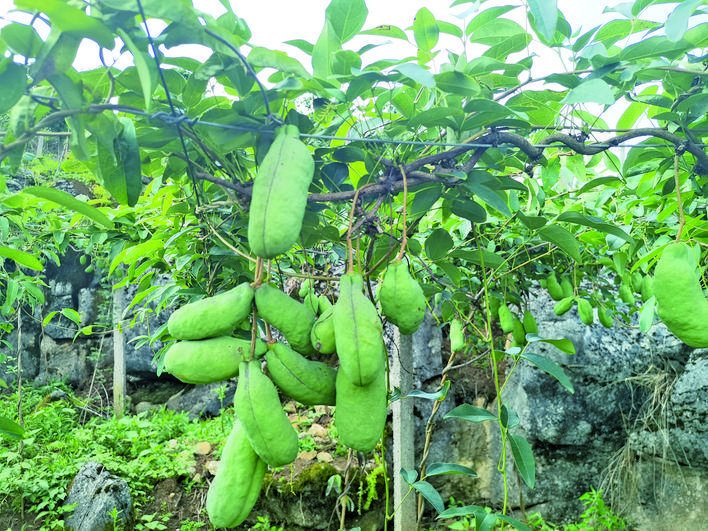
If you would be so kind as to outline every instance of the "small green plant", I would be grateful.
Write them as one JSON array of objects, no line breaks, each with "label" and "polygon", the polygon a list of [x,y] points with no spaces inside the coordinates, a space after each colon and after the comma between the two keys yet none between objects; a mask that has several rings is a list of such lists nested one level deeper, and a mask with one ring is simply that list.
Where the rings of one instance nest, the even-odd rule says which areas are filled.
[{"label": "small green plant", "polygon": [[284,528],[282,527],[271,525],[268,516],[258,516],[257,521],[251,529],[255,530],[272,531],[283,531]]},{"label": "small green plant", "polygon": [[194,531],[202,528],[208,525],[204,522],[198,521],[194,521],[188,520],[190,521],[185,521],[181,523],[180,531]]},{"label": "small green plant", "polygon": [[582,501],[586,509],[580,516],[579,522],[560,526],[545,521],[539,513],[535,512],[530,515],[529,523],[534,531],[610,531],[627,528],[627,524],[624,519],[614,513],[611,508],[607,507],[602,496],[602,489],[597,490],[591,487],[591,490],[582,495],[579,499]]},{"label": "small green plant", "polygon": [[140,518],[140,522],[136,523],[135,528],[138,531],[148,530],[159,531],[167,529],[166,522],[169,522],[170,514],[164,514],[160,515],[154,514],[142,515]]}]

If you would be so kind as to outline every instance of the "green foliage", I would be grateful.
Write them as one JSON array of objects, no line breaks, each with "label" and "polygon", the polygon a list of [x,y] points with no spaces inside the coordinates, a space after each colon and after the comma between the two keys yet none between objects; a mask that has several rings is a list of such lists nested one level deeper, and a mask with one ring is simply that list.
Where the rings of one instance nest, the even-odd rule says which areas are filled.
[{"label": "green foliage", "polygon": [[[138,506],[145,503],[155,484],[167,478],[180,477],[190,480],[189,471],[194,462],[193,445],[195,440],[222,440],[226,434],[220,422],[191,422],[186,414],[163,410],[154,413],[116,419],[93,418],[83,425],[79,422],[81,415],[81,404],[70,393],[62,400],[48,401],[52,388],[24,388],[23,393],[23,411],[25,434],[21,450],[16,442],[0,442],[0,457],[5,465],[0,472],[0,496],[11,509],[19,511],[20,506],[38,513],[38,517],[49,528],[62,518],[66,488],[85,461],[97,460],[113,473],[125,479]],[[0,415],[7,415],[16,410],[17,398],[16,393],[0,400]],[[161,517],[156,516],[140,523],[143,529],[157,529]]]},{"label": "green foliage", "polygon": [[[368,26],[365,1],[331,0],[319,36],[305,36],[282,45],[306,54],[307,65],[279,50],[250,46],[251,31],[226,2],[219,18],[198,12],[189,2],[140,1],[146,17],[164,21],[158,43],[145,33],[138,4],[99,0],[87,11],[71,0],[16,0],[16,8],[31,15],[0,30],[3,136],[0,154],[0,332],[11,332],[24,303],[37,310],[44,302],[44,270],[70,247],[92,257],[91,265],[117,287],[135,285],[135,320],[254,279],[253,253],[248,244],[250,189],[279,124],[295,126],[316,164],[301,231],[293,249],[275,258],[282,277],[310,270],[329,275],[345,258],[344,236],[351,231],[361,272],[376,281],[403,239],[411,268],[440,324],[461,319],[466,352],[489,352],[494,368],[503,360],[512,367],[523,358],[553,376],[571,393],[574,387],[560,367],[501,334],[495,308],[503,308],[504,325],[524,314],[529,291],[545,283],[559,301],[558,314],[580,303],[587,323],[597,306],[602,324],[626,324],[640,311],[640,330],[647,332],[655,320],[654,299],[633,280],[650,274],[660,250],[673,239],[691,240],[701,249],[708,244],[705,215],[708,193],[708,92],[704,67],[708,37],[698,17],[706,10],[700,1],[685,1],[662,22],[650,20],[644,10],[657,2],[635,1],[613,10],[614,19],[584,33],[552,1],[528,0],[527,7],[475,5],[463,23],[451,24],[426,7],[419,10],[411,27]],[[135,435],[154,437],[151,427],[139,419],[111,423],[108,431],[129,441],[128,449],[78,433],[77,441],[130,459],[133,475],[154,455]],[[527,441],[512,431],[518,419],[499,402],[496,415],[467,410],[459,419],[496,422],[524,481],[531,487],[536,479]],[[120,70],[94,52],[94,68],[79,72],[73,67],[82,38],[112,49],[116,40],[133,65]],[[64,133],[72,153],[53,162],[29,150],[40,134]],[[35,412],[48,417],[40,432],[27,420],[26,453],[38,452],[37,433],[59,435],[69,430],[50,405]],[[58,175],[90,183],[89,192],[73,198],[53,188]],[[199,44],[215,52],[202,62],[179,54],[183,44]],[[75,307],[45,317],[71,318],[85,335],[100,325],[79,322]],[[562,55],[566,71],[541,72],[547,56]],[[409,53],[392,58],[385,44],[392,39],[410,44]],[[35,175],[22,192],[9,187],[21,169]],[[409,480],[414,489],[440,505],[424,478]],[[140,339],[139,345],[166,338],[164,326]],[[528,342],[543,340],[567,353],[573,345],[529,335]],[[37,482],[26,485],[30,497],[49,489]],[[348,216],[355,192],[362,193],[350,224]],[[461,43],[459,49],[442,42],[450,35]],[[48,437],[47,444],[77,446]],[[156,467],[180,466],[177,460]]]}]

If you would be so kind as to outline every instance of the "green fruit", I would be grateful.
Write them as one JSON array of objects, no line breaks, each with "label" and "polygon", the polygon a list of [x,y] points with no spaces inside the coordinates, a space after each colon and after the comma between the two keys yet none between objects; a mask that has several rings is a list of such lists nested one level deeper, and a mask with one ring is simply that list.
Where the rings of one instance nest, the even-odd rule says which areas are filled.
[{"label": "green fruit", "polygon": [[526,343],[525,335],[525,331],[523,325],[521,321],[518,317],[514,316],[513,319],[513,324],[512,335],[514,342],[521,346]]},{"label": "green fruit", "polygon": [[499,316],[499,309],[501,305],[501,300],[493,296],[489,296],[489,306],[488,308],[489,312],[489,316],[493,319],[497,319]]},{"label": "green fruit", "polygon": [[523,315],[523,319],[522,322],[524,329],[526,333],[538,334],[538,327],[535,318],[529,310],[526,310]]},{"label": "green fruit", "polygon": [[450,329],[449,333],[450,345],[451,352],[462,352],[465,348],[464,325],[460,319],[454,319],[450,324]]},{"label": "green fruit", "polygon": [[266,354],[266,358],[268,365],[268,371],[274,383],[289,397],[305,405],[335,405],[335,390],[336,370],[319,361],[309,360],[281,343],[275,343]]},{"label": "green fruit", "polygon": [[598,318],[600,322],[604,327],[609,328],[613,327],[614,323],[611,311],[608,309],[602,308],[598,308]]},{"label": "green fruit", "polygon": [[374,305],[363,293],[363,279],[361,275],[353,273],[347,273],[340,278],[340,294],[333,310],[334,332],[336,349],[340,362],[340,370],[354,385],[365,386],[371,383],[384,369],[384,358],[382,346],[383,336],[383,331],[380,319]]},{"label": "green fruit", "polygon": [[314,162],[311,152],[299,139],[299,131],[295,125],[286,125],[276,129],[275,138],[266,155],[254,180],[250,208],[248,230],[248,239],[251,250],[258,256],[264,258],[272,258],[289,250],[298,239],[300,232],[307,202],[308,190],[314,176]]},{"label": "green fruit", "polygon": [[547,289],[552,299],[558,301],[564,298],[563,291],[556,277],[555,273],[551,273],[547,280]]},{"label": "green fruit", "polygon": [[255,297],[256,306],[258,311],[258,316],[282,333],[291,348],[303,354],[309,354],[314,352],[310,340],[310,332],[316,318],[312,311],[303,304],[293,299],[283,292],[276,288],[267,284],[263,284],[256,290]]},{"label": "green fruit", "polygon": [[573,285],[568,277],[564,277],[562,280],[560,285],[563,296],[563,298],[572,297],[574,293]]},{"label": "green fruit", "polygon": [[640,289],[641,296],[643,301],[647,301],[654,295],[654,291],[653,284],[654,280],[652,276],[647,275],[643,277],[642,283]]},{"label": "green fruit", "polygon": [[319,310],[319,303],[318,296],[312,291],[305,295],[303,302],[304,306],[310,310],[312,314],[316,316]]},{"label": "green fruit", "polygon": [[222,336],[232,331],[250,314],[252,309],[251,305],[254,294],[254,289],[249,283],[245,282],[238,286],[221,294],[184,305],[173,313],[168,320],[168,331],[174,338],[184,340],[191,340]]},{"label": "green fruit", "polygon": [[666,247],[656,266],[653,283],[654,293],[657,303],[657,313],[664,323],[674,335],[689,346],[696,348],[708,348],[708,301],[705,296],[700,281],[700,270],[692,248],[684,243],[675,243]]},{"label": "green fruit", "polygon": [[283,466],[295,460],[298,452],[298,436],[283,410],[277,390],[272,381],[262,373],[259,361],[253,360],[248,362],[241,362],[239,370],[239,378],[234,402],[237,416],[241,422],[253,449],[268,465],[275,467]]},{"label": "green fruit", "polygon": [[312,279],[305,279],[302,283],[299,290],[298,294],[300,298],[304,298],[307,294],[313,291],[312,283]]},{"label": "green fruit", "polygon": [[336,406],[334,420],[338,433],[340,442],[357,451],[366,452],[373,450],[381,437],[385,426],[387,414],[387,399],[386,376],[385,371],[379,371],[374,380],[367,385],[363,386],[354,385],[348,377],[340,370],[337,374],[336,383]]},{"label": "green fruit", "polygon": [[[237,376],[240,362],[250,356],[250,341],[226,336],[200,340],[186,340],[173,343],[164,354],[164,370],[186,383],[195,384],[204,384],[222,381]],[[266,346],[263,341],[257,340],[254,358],[266,352]]]},{"label": "green fruit", "polygon": [[564,314],[570,310],[573,305],[574,301],[574,297],[567,297],[557,302],[553,310],[556,315],[560,316]]},{"label": "green fruit", "polygon": [[628,283],[623,282],[620,286],[619,291],[620,299],[624,302],[632,306],[636,305],[635,304],[635,298],[630,287],[629,287]]},{"label": "green fruit", "polygon": [[320,295],[318,298],[318,314],[321,315],[325,313],[327,309],[332,307],[333,305],[329,299],[324,295]]},{"label": "green fruit", "polygon": [[578,314],[581,320],[585,325],[589,326],[593,324],[594,320],[594,314],[593,309],[591,304],[589,300],[582,298],[578,298]]},{"label": "green fruit", "polygon": [[500,325],[504,333],[512,333],[514,325],[513,322],[514,317],[510,310],[506,304],[502,304],[499,308],[499,317]]},{"label": "green fruit", "polygon": [[336,350],[336,346],[334,330],[334,321],[333,317],[334,313],[333,306],[329,306],[316,320],[312,327],[310,337],[313,348],[317,351],[324,354],[333,354]]},{"label": "green fruit", "polygon": [[406,335],[413,334],[420,326],[425,316],[426,300],[422,289],[418,283],[410,274],[407,263],[402,260],[392,262],[387,268],[384,279],[379,290],[379,299],[383,315],[392,323],[398,326],[400,333]]},{"label": "green fruit", "polygon": [[639,272],[638,270],[633,273],[631,278],[632,288],[634,292],[640,292],[641,290],[641,286],[643,282],[643,278],[644,278],[640,271]]},{"label": "green fruit", "polygon": [[209,488],[206,500],[206,506],[210,521],[217,528],[231,528],[240,525],[250,513],[260,493],[267,465],[254,451],[239,420],[236,419],[224,446],[216,475]]}]

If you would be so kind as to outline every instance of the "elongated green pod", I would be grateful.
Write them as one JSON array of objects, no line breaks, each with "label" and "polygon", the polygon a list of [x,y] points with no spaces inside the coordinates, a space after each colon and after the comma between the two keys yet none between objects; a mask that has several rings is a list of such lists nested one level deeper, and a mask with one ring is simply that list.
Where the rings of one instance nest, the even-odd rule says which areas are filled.
[{"label": "elongated green pod", "polygon": [[410,274],[407,263],[402,260],[397,260],[388,265],[379,292],[379,300],[383,315],[392,323],[398,326],[400,332],[405,335],[413,334],[420,326],[425,316],[426,300],[422,289],[418,283]]},{"label": "elongated green pod", "polygon": [[335,390],[336,370],[322,362],[310,360],[281,343],[276,343],[269,348],[265,356],[268,364],[268,372],[275,385],[291,398],[305,405],[335,405]]},{"label": "elongated green pod", "polygon": [[464,350],[465,346],[464,328],[463,324],[461,320],[456,318],[450,322],[450,332],[449,330],[450,348],[451,352],[460,352]]},{"label": "elongated green pod", "polygon": [[504,333],[512,333],[514,326],[514,317],[508,306],[506,304],[502,304],[499,308],[499,316],[500,326]]},{"label": "elongated green pod", "polygon": [[689,346],[696,348],[703,348],[708,347],[708,301],[705,296],[700,281],[700,273],[695,255],[691,247],[684,243],[675,243],[666,247],[656,266],[654,275],[653,288],[657,303],[657,313],[664,323],[674,335]]},{"label": "elongated green pod", "polygon": [[568,312],[572,307],[575,301],[574,297],[569,297],[562,299],[556,303],[553,310],[556,315],[560,316]]},{"label": "elongated green pod", "polygon": [[[250,353],[250,341],[227,336],[198,340],[186,340],[173,343],[164,354],[164,370],[186,383],[195,384],[205,384],[219,382],[237,376],[241,361],[248,358]],[[259,339],[256,343],[254,357],[260,356],[266,352],[266,344]]]},{"label": "elongated green pod", "polygon": [[562,292],[564,298],[571,297],[574,295],[573,285],[568,277],[563,277],[560,285]]},{"label": "elongated green pod", "polygon": [[311,152],[300,140],[298,128],[293,125],[285,125],[276,129],[275,138],[264,159],[254,181],[249,215],[248,236],[249,244],[253,253],[262,258],[272,258],[289,250],[299,237],[307,201],[308,190],[314,175],[314,162]]},{"label": "elongated green pod", "polygon": [[329,306],[317,319],[312,327],[310,337],[313,348],[319,352],[325,354],[333,354],[336,350],[336,346],[334,330],[334,311],[333,306]]},{"label": "elongated green pod", "polygon": [[283,466],[295,460],[298,452],[298,436],[283,410],[276,387],[270,379],[262,373],[259,361],[253,360],[248,362],[241,362],[239,370],[239,378],[234,402],[237,416],[241,422],[253,449],[268,465],[275,467]]},{"label": "elongated green pod", "polygon": [[631,288],[628,281],[623,281],[619,288],[620,299],[631,306],[635,306],[635,298]]},{"label": "elongated green pod", "polygon": [[556,277],[555,273],[551,273],[547,279],[547,289],[550,295],[553,300],[558,301],[564,298],[563,290]]},{"label": "elongated green pod", "polygon": [[522,321],[525,332],[526,333],[538,334],[538,328],[537,323],[533,315],[529,310],[525,310],[523,316]]},{"label": "elongated green pod", "polygon": [[514,316],[513,319],[513,324],[512,335],[514,342],[518,344],[519,346],[523,346],[526,342],[525,336],[525,332],[522,321],[518,317]]},{"label": "elongated green pod", "polygon": [[578,314],[582,322],[588,326],[592,325],[594,321],[594,312],[591,304],[589,300],[583,298],[579,298],[577,302],[578,302]]},{"label": "elongated green pod", "polygon": [[372,382],[384,370],[384,359],[382,345],[383,330],[377,311],[373,304],[363,293],[363,278],[357,273],[346,273],[340,279],[340,295],[334,306],[333,314],[336,349],[340,362],[340,370],[354,385],[365,386]]},{"label": "elongated green pod", "polygon": [[310,331],[317,317],[303,304],[291,298],[287,294],[272,286],[263,283],[256,291],[255,300],[259,317],[279,330],[283,335],[291,348],[303,354],[315,353],[310,340]]},{"label": "elongated green pod", "polygon": [[234,288],[221,294],[184,305],[173,313],[168,320],[168,331],[174,338],[182,340],[194,340],[221,336],[234,330],[250,314],[252,309],[251,305],[254,295],[254,289],[249,283],[245,282]]},{"label": "elongated green pod", "polygon": [[598,319],[603,326],[607,328],[612,328],[614,325],[612,314],[610,310],[606,308],[598,307]]},{"label": "elongated green pod", "polygon": [[209,488],[206,501],[206,506],[210,521],[217,528],[231,528],[240,525],[250,513],[260,493],[267,465],[254,451],[240,422],[236,419],[223,449],[216,475]]},{"label": "elongated green pod", "polygon": [[373,450],[381,437],[385,426],[387,414],[387,399],[386,376],[385,371],[380,371],[370,383],[364,386],[354,385],[348,377],[340,370],[337,375],[336,382],[336,405],[334,421],[339,437],[340,442],[358,451],[367,452]]}]

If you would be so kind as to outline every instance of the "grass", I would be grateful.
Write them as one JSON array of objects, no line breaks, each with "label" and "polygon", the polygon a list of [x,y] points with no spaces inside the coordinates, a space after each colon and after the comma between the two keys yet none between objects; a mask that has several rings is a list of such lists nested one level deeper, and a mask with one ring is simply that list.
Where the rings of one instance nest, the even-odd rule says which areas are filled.
[{"label": "grass", "polygon": [[[80,418],[83,411],[67,389],[67,399],[47,402],[46,397],[57,387],[47,387],[38,389],[24,388],[22,402],[24,422],[27,436],[22,442],[3,439],[0,443],[0,460],[4,465],[0,470],[0,506],[17,514],[29,511],[37,515],[37,520],[43,522],[42,529],[62,528],[63,506],[67,487],[82,465],[89,460],[100,462],[109,470],[127,481],[137,509],[145,505],[154,486],[161,481],[173,477],[185,478],[188,483],[194,471],[195,461],[193,447],[196,442],[206,440],[213,442],[223,440],[228,433],[233,415],[228,412],[217,419],[206,421],[191,421],[186,413],[179,413],[164,409],[118,419],[94,417],[82,424]],[[0,415],[17,417],[17,393],[0,398]],[[151,522],[140,522],[148,529]]]}]

